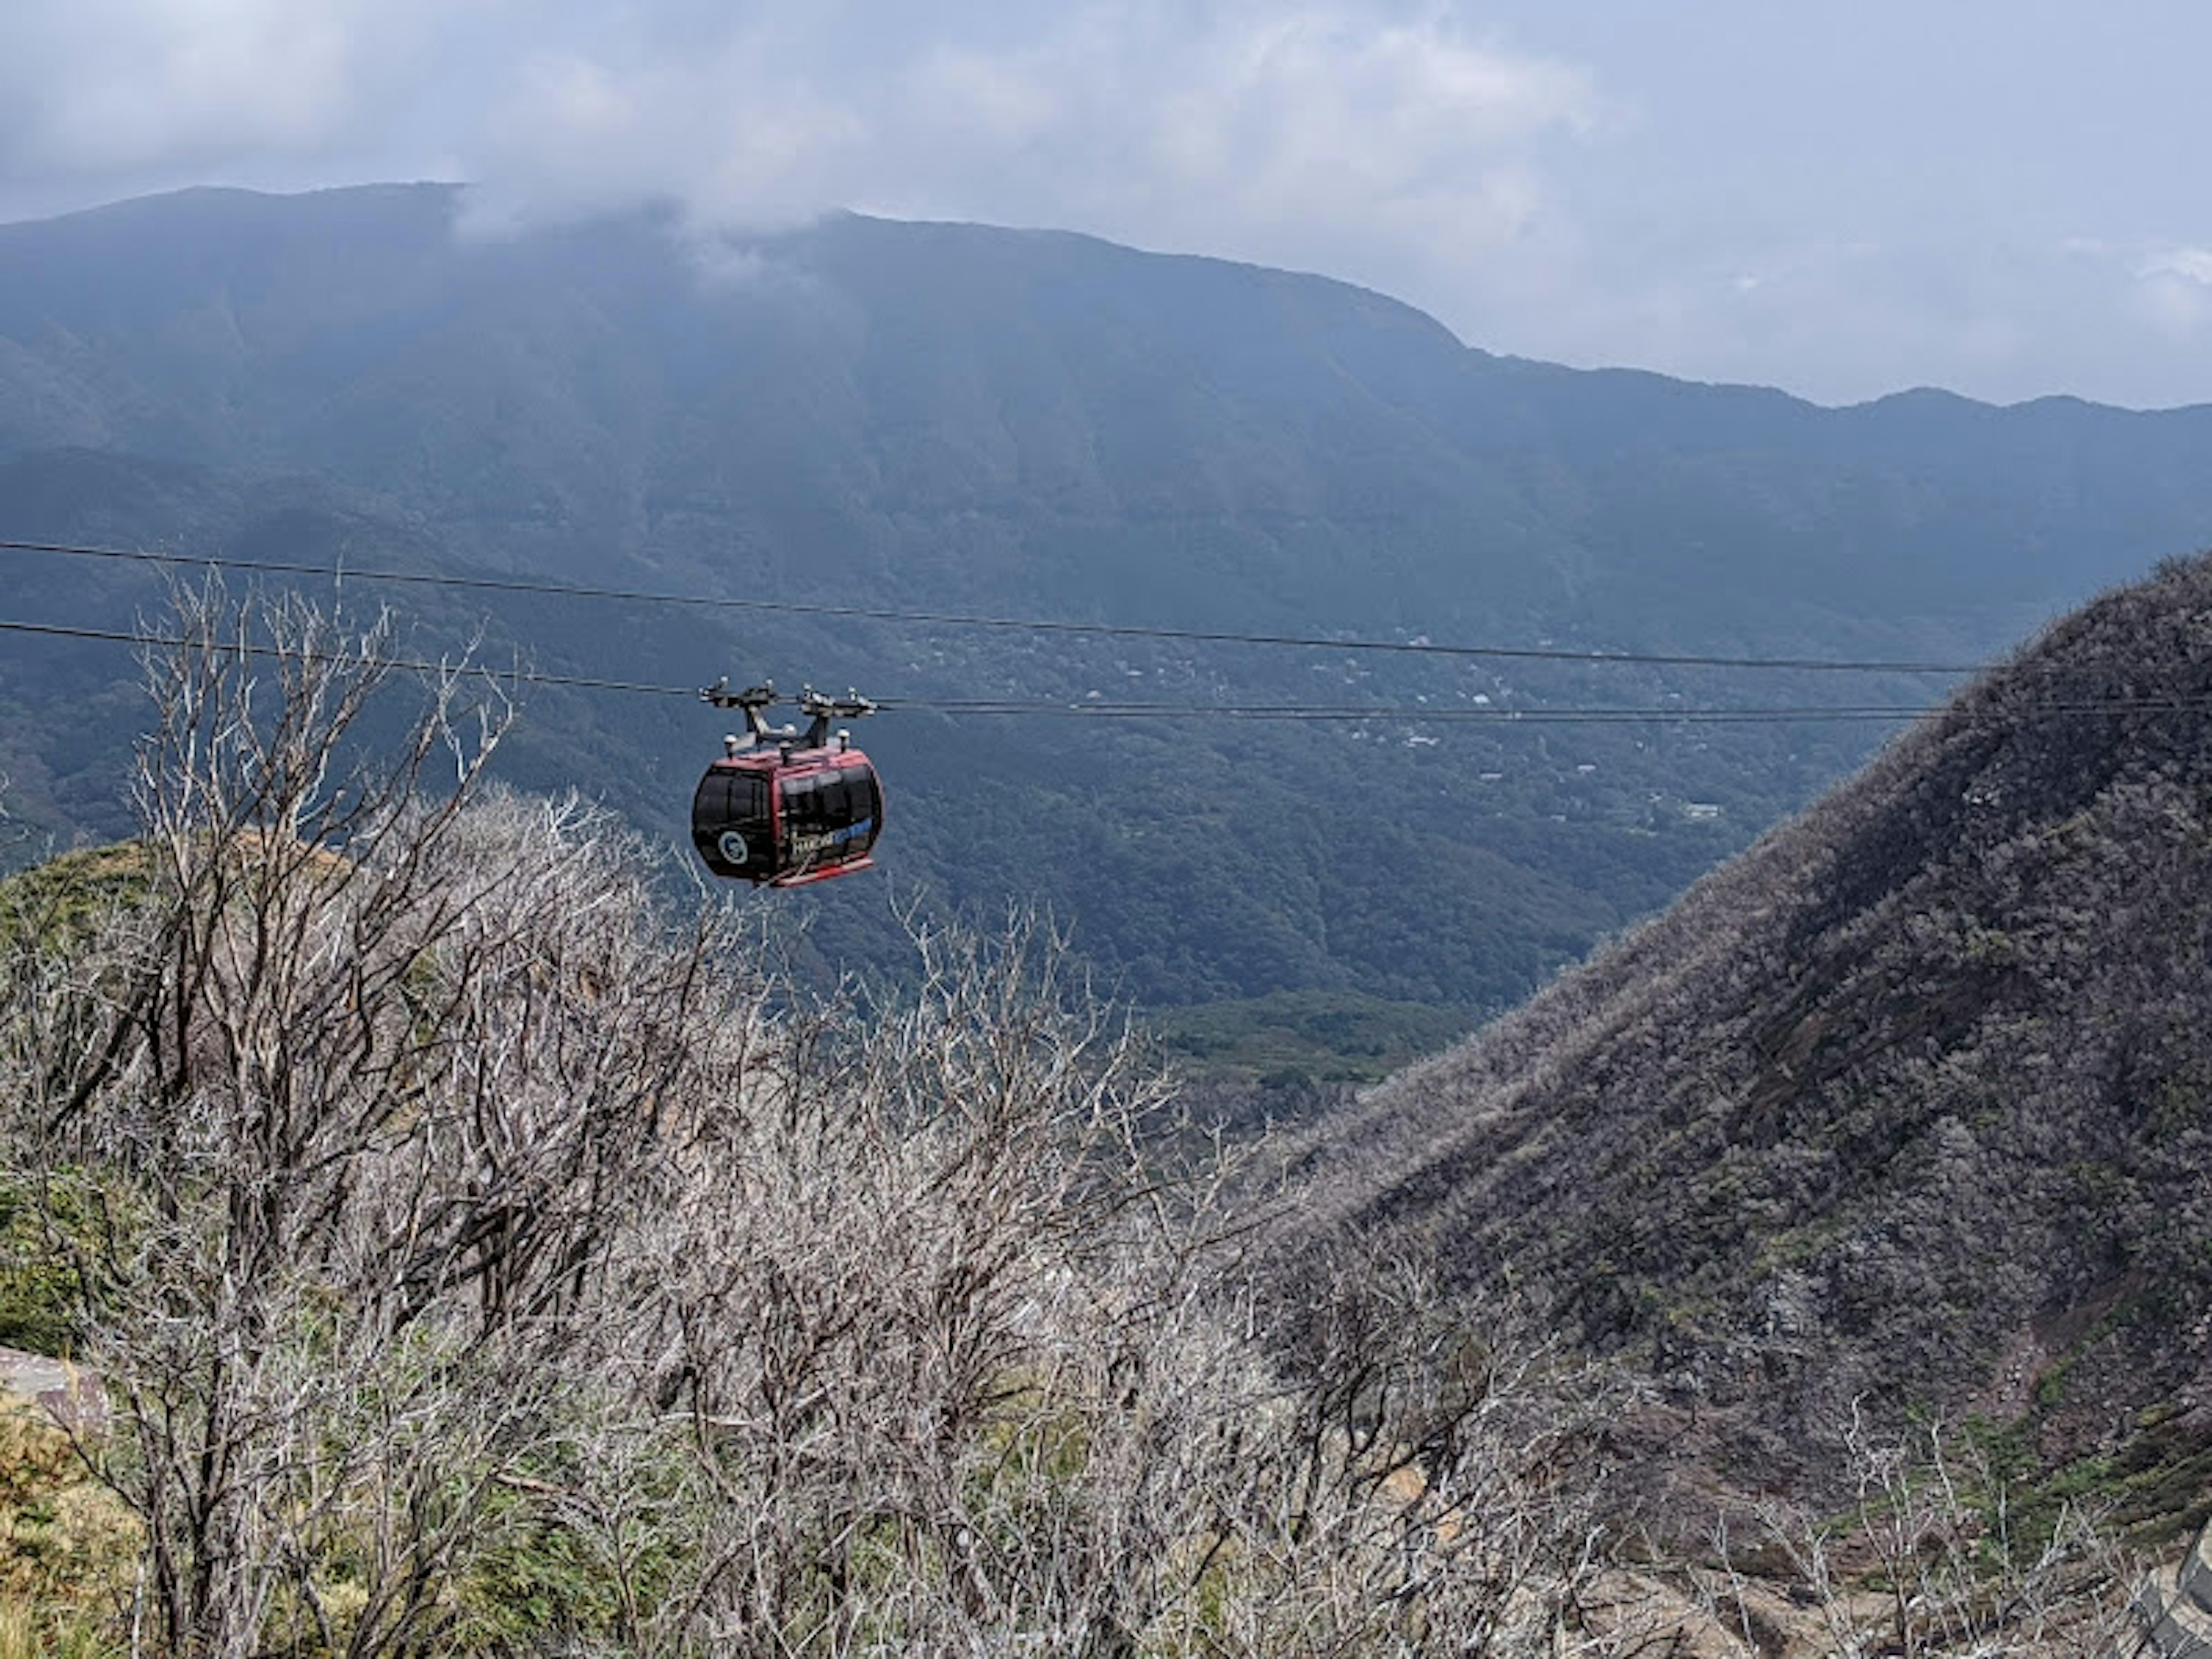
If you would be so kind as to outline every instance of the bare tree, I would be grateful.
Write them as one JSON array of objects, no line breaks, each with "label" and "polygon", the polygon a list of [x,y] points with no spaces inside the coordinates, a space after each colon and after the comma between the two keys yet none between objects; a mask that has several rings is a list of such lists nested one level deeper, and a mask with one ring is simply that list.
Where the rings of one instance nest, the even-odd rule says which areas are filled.
[{"label": "bare tree", "polygon": [[88,1175],[103,1201],[97,1225],[64,1235],[82,1292],[85,1335],[126,1431],[89,1449],[146,1528],[145,1626],[161,1651],[216,1656],[307,1644],[357,1653],[412,1651],[431,1639],[456,1563],[472,1549],[501,1470],[526,1446],[560,1378],[561,1310],[584,1295],[609,1228],[651,1186],[659,1103],[690,1066],[693,1022],[756,1019],[753,989],[702,974],[712,926],[677,939],[650,931],[635,848],[580,805],[485,799],[483,772],[507,714],[489,681],[452,673],[433,682],[428,712],[380,761],[354,763],[360,726],[388,672],[389,625],[348,635],[313,608],[283,599],[234,609],[209,593],[184,604],[185,647],[158,665],[156,731],[143,750],[144,897],[110,915],[95,948],[16,974],[9,1125],[16,1158],[52,1178]]}]

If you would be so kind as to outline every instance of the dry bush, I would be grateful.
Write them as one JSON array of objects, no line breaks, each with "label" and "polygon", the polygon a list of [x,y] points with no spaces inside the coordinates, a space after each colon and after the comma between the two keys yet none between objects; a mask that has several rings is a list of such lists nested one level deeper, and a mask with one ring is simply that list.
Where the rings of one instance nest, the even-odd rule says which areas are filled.
[{"label": "dry bush", "polygon": [[2025,1510],[2003,1473],[1972,1436],[1925,1425],[1894,1437],[1875,1433],[1855,1411],[1842,1431],[1840,1452],[1856,1496],[1842,1512],[1817,1516],[1777,1501],[1767,1504],[1734,1536],[1723,1527],[1715,1549],[1720,1570],[1707,1600],[1717,1624],[1759,1652],[1898,1656],[1901,1659],[1992,1659],[1998,1655],[2112,1655],[2135,1650],[2142,1636],[2127,1605],[2145,1565],[2127,1554],[2095,1511],[2069,1500]]},{"label": "dry bush", "polygon": [[[361,1653],[412,1650],[445,1623],[450,1579],[476,1543],[495,1478],[534,1437],[544,1401],[560,1388],[561,1312],[581,1303],[611,1231],[651,1183],[660,1100],[696,1080],[691,1029],[753,1018],[752,989],[702,975],[712,924],[674,938],[654,928],[636,848],[584,807],[485,797],[481,777],[504,714],[495,695],[465,741],[460,675],[437,683],[428,714],[381,765],[347,766],[348,742],[386,674],[387,629],[343,636],[325,617],[288,601],[233,613],[211,596],[185,606],[188,647],[156,677],[160,725],[143,753],[148,893],[111,912],[86,950],[16,963],[8,1121],[14,1158],[51,1182],[91,1181],[102,1200],[91,1221],[53,1237],[80,1289],[84,1350],[103,1373],[121,1431],[86,1445],[94,1467],[139,1516],[147,1543],[141,1624],[162,1652],[258,1653],[281,1625],[289,1641]],[[456,769],[433,790],[425,769],[442,753]]]}]

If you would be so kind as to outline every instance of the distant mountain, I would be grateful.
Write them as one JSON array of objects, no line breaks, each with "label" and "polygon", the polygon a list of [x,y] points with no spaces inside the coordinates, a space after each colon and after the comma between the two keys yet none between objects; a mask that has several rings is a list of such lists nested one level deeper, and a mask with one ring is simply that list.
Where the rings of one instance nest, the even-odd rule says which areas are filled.
[{"label": "distant mountain", "polygon": [[1672,1446],[1753,1482],[1786,1481],[1861,1403],[1876,1415],[1923,1414],[2078,1474],[2141,1508],[2204,1511],[2212,1475],[2212,560],[2179,562],[2069,617],[1822,801],[1700,883],[1669,910],[1455,1051],[1400,1075],[1322,1130],[1298,1233],[1430,1261],[1461,1285],[1510,1277],[1588,1347],[1634,1358],[1660,1381]]},{"label": "distant mountain", "polygon": [[93,447],[252,472],[308,473],[382,495],[465,556],[578,573],[629,563],[828,592],[865,583],[892,601],[987,596],[1125,619],[1488,625],[1534,611],[1557,624],[1701,634],[1814,603],[1894,618],[1948,606],[2048,605],[2052,590],[2125,574],[2212,526],[2212,486],[2201,479],[2212,407],[2143,416],[2056,399],[2002,410],[1925,392],[1837,412],[1768,392],[1555,368],[1473,351],[1411,307],[1340,283],[1217,261],[1143,254],[1077,235],[837,216],[777,237],[702,242],[651,214],[504,239],[456,234],[457,191],[416,185],[277,198],[200,190],[0,230],[0,450]]},{"label": "distant mountain", "polygon": [[[2057,400],[2002,410],[1928,392],[1830,411],[1769,392],[1562,369],[1472,350],[1410,307],[1339,283],[1213,261],[1144,254],[1076,235],[840,216],[770,237],[705,238],[654,212],[501,237],[469,230],[454,188],[397,185],[286,198],[195,191],[0,230],[0,538],[155,542],[186,551],[535,575],[738,599],[1163,626],[1726,653],[1973,659],[2107,582],[2212,541],[2212,407],[2143,416]],[[1307,1021],[1307,994],[1498,1011],[1863,758],[1884,728],[1869,724],[1474,726],[1395,713],[1330,726],[971,718],[908,711],[866,730],[892,787],[884,882],[842,883],[795,904],[825,965],[890,959],[890,896],[991,915],[1012,902],[1049,904],[1110,987],[1153,1005],[1273,997]],[[1384,705],[1463,715],[1582,708],[1920,703],[1943,681],[1316,654],[828,617],[382,591],[438,644],[473,635],[551,671],[682,686],[728,674],[848,685],[925,705],[961,697]],[[113,652],[15,641],[0,660],[0,751],[16,811],[43,834],[118,828],[131,700]],[[677,698],[538,693],[510,757],[519,781],[580,784],[673,839],[717,718]],[[143,579],[10,558],[12,617],[112,625],[159,601]]]}]

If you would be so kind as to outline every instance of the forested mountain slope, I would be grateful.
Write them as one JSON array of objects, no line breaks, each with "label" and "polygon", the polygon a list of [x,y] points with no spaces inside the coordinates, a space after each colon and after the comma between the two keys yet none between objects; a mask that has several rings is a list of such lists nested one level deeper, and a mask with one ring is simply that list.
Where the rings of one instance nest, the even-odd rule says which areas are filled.
[{"label": "forested mountain slope", "polygon": [[[1831,411],[1770,392],[1560,369],[1471,349],[1412,308],[1326,279],[1124,249],[1076,235],[837,217],[774,236],[705,236],[661,214],[518,231],[475,228],[455,188],[398,185],[282,198],[205,190],[0,229],[0,538],[143,543],[241,557],[522,574],[730,598],[1249,631],[1771,654],[1973,659],[2097,587],[2212,540],[2212,409],[2141,415],[2057,400],[2002,410],[1926,392]],[[1423,717],[1610,708],[1922,703],[1943,681],[1285,653],[756,611],[701,611],[368,588],[349,598],[401,603],[426,650],[483,634],[493,658],[682,688],[730,675],[847,686],[923,705],[866,731],[892,786],[884,877],[801,899],[827,968],[895,957],[888,896],[983,914],[1025,900],[1052,906],[1109,988],[1152,1005],[1324,993],[1478,1012],[1501,1009],[1865,757],[1880,726],[1475,725]],[[18,641],[0,659],[0,763],[35,835],[117,831],[137,704],[118,652]],[[536,694],[501,764],[525,786],[576,783],[672,837],[720,720],[680,698]],[[1081,702],[1093,693],[1170,705],[1297,702],[1388,711],[1334,726],[950,719],[927,704],[975,696]],[[118,627],[161,605],[143,578],[14,556],[7,562],[14,618]]]},{"label": "forested mountain slope", "polygon": [[1864,1401],[1873,1410],[2013,1425],[2050,1462],[2093,1455],[2166,1471],[2204,1446],[2212,1364],[2212,563],[2199,559],[2094,602],[1891,747],[1869,769],[1698,885],[1670,910],[1455,1051],[1397,1078],[1328,1130],[1298,1224],[1304,1235],[1431,1261],[1464,1285],[1510,1274],[1584,1343],[1642,1359],[1723,1466],[1772,1480]]}]

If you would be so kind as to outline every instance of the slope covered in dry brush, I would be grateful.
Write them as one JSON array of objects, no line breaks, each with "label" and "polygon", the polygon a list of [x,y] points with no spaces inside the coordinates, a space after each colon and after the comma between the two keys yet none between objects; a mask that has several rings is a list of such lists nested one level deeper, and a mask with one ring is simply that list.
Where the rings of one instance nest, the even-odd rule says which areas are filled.
[{"label": "slope covered in dry brush", "polygon": [[1655,1377],[1665,1407],[1647,1421],[1671,1455],[1755,1488],[1815,1485],[1816,1448],[1853,1409],[1978,1425],[2014,1456],[2106,1489],[2141,1512],[2202,1515],[2212,1433],[2212,564],[2198,559],[2087,605],[1893,745],[1867,771],[1702,883],[1673,908],[1452,1053],[1378,1088],[1313,1147],[1296,1234],[1431,1262],[1467,1287],[1508,1275],[1587,1348],[1632,1359]]}]

